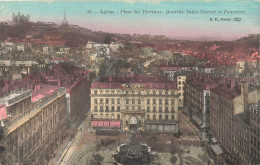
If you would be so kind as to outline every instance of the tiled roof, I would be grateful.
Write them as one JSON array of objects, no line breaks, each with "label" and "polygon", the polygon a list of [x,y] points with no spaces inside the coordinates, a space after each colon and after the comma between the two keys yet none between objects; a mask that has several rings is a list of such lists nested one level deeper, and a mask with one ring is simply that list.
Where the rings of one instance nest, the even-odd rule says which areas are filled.
[{"label": "tiled roof", "polygon": [[57,64],[52,67],[52,69],[48,70],[44,70],[40,72],[33,72],[22,79],[20,80],[11,80],[13,81],[2,80],[2,85],[3,85],[0,89],[0,96],[2,96],[11,91],[17,89],[21,88],[26,89],[30,89],[34,88],[35,85],[44,83],[58,86],[62,86],[67,88],[67,92],[69,92],[78,84],[76,83],[81,83],[81,82],[85,76],[89,74],[89,71],[70,65],[65,65]]},{"label": "tiled roof", "polygon": [[219,67],[219,65],[211,63],[205,63],[200,65],[199,64],[199,68],[215,68]]},{"label": "tiled roof", "polygon": [[193,68],[190,66],[162,66],[158,69],[163,70],[174,70],[172,71],[181,70],[183,68]]},{"label": "tiled roof", "polygon": [[32,102],[35,102],[51,94],[59,89],[59,87],[51,85],[37,85],[39,86],[35,88],[37,89],[33,91],[32,94],[32,99],[31,97]]},{"label": "tiled roof", "polygon": [[208,75],[201,73],[197,72],[193,72],[191,75],[187,76],[186,81],[187,83],[192,84],[198,87],[209,90],[210,89],[216,87],[217,87],[217,83],[216,79],[213,78]]},{"label": "tiled roof", "polygon": [[230,88],[225,85],[221,86],[220,86],[211,90],[213,92],[221,95],[228,99],[233,100],[238,96],[241,94],[239,89],[237,88]]}]

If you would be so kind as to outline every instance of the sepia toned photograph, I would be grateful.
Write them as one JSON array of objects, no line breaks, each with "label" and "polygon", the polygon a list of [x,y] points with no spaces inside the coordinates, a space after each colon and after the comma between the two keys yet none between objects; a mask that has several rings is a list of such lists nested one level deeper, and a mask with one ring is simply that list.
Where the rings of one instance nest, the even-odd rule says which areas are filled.
[{"label": "sepia toned photograph", "polygon": [[97,0],[38,0],[34,1],[18,0],[0,0],[0,165],[260,165],[260,0],[255,0]]}]

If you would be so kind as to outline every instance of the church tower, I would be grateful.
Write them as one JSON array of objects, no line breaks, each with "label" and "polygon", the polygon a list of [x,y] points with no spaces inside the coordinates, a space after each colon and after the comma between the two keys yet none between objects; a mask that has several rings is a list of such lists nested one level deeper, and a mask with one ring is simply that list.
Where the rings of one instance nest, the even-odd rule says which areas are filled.
[{"label": "church tower", "polygon": [[66,19],[66,12],[64,10],[64,17],[61,23],[61,25],[68,25],[68,21]]}]

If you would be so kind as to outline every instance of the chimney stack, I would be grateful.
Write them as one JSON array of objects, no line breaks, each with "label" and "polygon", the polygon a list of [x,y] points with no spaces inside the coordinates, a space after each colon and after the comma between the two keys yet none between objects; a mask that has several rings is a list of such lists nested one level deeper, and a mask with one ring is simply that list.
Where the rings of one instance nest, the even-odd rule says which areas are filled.
[{"label": "chimney stack", "polygon": [[248,109],[248,83],[244,82],[242,82],[241,85],[241,94],[243,98],[244,104],[244,110],[247,111]]},{"label": "chimney stack", "polygon": [[111,83],[112,80],[112,76],[109,76],[109,80]]},{"label": "chimney stack", "polygon": [[157,83],[158,81],[158,77],[156,75],[155,80]]},{"label": "chimney stack", "polygon": [[230,84],[229,84],[231,89],[233,89],[235,86],[235,79],[230,79]]},{"label": "chimney stack", "polygon": [[139,77],[139,81],[142,82],[142,77]]},{"label": "chimney stack", "polygon": [[58,87],[62,86],[61,85],[61,81],[59,76],[58,78]]}]

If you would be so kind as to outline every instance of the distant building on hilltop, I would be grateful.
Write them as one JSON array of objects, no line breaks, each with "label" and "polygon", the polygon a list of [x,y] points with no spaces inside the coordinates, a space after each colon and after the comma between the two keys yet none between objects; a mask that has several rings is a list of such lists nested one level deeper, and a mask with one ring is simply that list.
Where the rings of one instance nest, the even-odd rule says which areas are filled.
[{"label": "distant building on hilltop", "polygon": [[66,13],[64,11],[64,17],[61,23],[61,25],[64,25],[62,26],[66,25],[65,26],[68,25],[68,21],[66,19]]},{"label": "distant building on hilltop", "polygon": [[14,13],[12,13],[12,21],[14,25],[21,25],[28,24],[30,21],[30,15],[29,14],[26,16],[22,14],[21,16],[20,12],[18,12],[17,15]]}]

